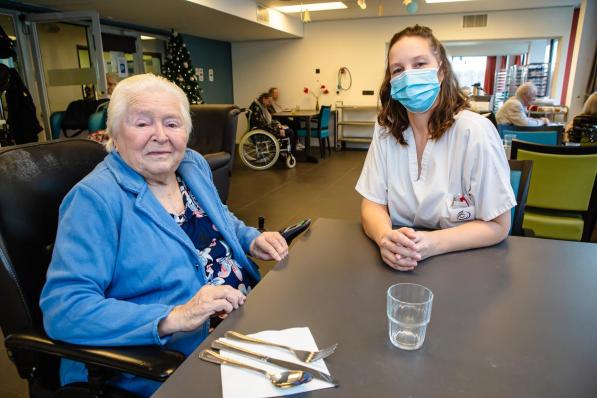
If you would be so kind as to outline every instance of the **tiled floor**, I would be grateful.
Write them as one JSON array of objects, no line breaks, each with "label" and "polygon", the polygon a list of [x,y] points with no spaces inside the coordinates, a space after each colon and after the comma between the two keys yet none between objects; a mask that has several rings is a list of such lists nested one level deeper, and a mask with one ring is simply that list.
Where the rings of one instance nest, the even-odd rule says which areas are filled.
[{"label": "tiled floor", "polygon": [[[321,217],[334,218],[359,219],[360,196],[353,190],[367,152],[334,152],[332,156],[316,164],[310,163],[298,163],[295,169],[286,169],[282,164],[269,170],[259,172],[248,169],[237,159],[232,177],[228,205],[237,216],[248,224],[256,226],[258,216],[266,217],[266,229],[276,230],[308,217],[314,220]],[[9,360],[3,345],[0,345],[0,398],[24,398],[28,396],[26,382],[19,378],[13,365]],[[262,275],[271,269],[273,262],[260,262]],[[0,332],[0,341],[4,340]]]}]

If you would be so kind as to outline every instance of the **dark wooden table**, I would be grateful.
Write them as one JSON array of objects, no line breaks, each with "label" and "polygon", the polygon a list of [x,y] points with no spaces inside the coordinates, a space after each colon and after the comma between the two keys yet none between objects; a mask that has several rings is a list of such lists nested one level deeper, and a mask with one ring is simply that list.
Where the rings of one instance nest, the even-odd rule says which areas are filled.
[{"label": "dark wooden table", "polygon": [[[311,119],[314,117],[319,116],[320,111],[312,110],[299,110],[295,111],[285,111],[273,113],[271,117],[278,119],[285,119],[292,118],[298,121],[303,120],[306,126],[307,135],[305,138],[304,162],[318,163],[318,159],[311,155],[311,139],[310,141],[311,133]],[[297,130],[294,132],[298,134]],[[300,123],[295,123],[298,125]]]},{"label": "dark wooden table", "polygon": [[[425,260],[414,272],[404,273],[393,271],[381,263],[376,246],[363,235],[359,223],[339,220],[320,219],[296,243],[287,259],[270,272],[251,294],[243,308],[235,312],[216,329],[196,351],[208,347],[211,341],[231,329],[249,333],[270,329],[309,326],[320,348],[338,341],[339,349],[326,362],[332,374],[341,383],[339,388],[314,391],[300,396],[308,397],[597,397],[597,244],[512,237],[494,247],[444,255]],[[424,347],[416,351],[401,351],[389,343],[386,313],[386,289],[397,282],[412,282],[428,286],[435,294],[430,322]],[[220,367],[200,361],[195,354],[191,355],[156,393],[154,397],[221,397]]]}]

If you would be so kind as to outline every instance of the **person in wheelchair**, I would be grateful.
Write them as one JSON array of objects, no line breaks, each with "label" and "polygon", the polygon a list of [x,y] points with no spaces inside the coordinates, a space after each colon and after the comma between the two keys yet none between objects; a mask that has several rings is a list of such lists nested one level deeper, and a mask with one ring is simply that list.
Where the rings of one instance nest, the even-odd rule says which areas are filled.
[{"label": "person in wheelchair", "polygon": [[[218,320],[243,304],[247,293],[261,279],[258,268],[248,255],[261,259],[279,261],[289,253],[287,243],[279,232],[260,232],[239,220],[222,203],[212,181],[209,165],[202,156],[186,147],[192,125],[187,97],[179,87],[161,77],[146,73],[123,80],[114,90],[108,109],[106,158],[68,193],[60,207],[59,224],[51,262],[40,300],[46,332],[51,338],[74,344],[95,346],[161,345],[188,355],[198,346]],[[143,396],[150,396],[160,383],[121,373],[110,383]],[[87,380],[87,373],[83,364],[63,358],[60,371],[62,385]]]},{"label": "person in wheelchair", "polygon": [[297,140],[296,133],[289,127],[272,118],[268,108],[272,106],[273,101],[271,95],[267,92],[259,95],[259,97],[253,101],[249,108],[250,112],[249,125],[252,130],[256,128],[271,132],[278,137],[286,137],[290,139],[291,151],[292,156],[296,156],[296,150]]}]

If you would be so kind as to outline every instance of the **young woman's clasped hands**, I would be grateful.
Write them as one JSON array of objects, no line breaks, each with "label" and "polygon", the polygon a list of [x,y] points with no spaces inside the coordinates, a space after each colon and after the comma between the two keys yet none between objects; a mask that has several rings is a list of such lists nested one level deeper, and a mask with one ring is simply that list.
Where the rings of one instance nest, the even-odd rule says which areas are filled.
[{"label": "young woman's clasped hands", "polygon": [[425,231],[416,231],[408,226],[393,230],[389,230],[383,234],[377,243],[380,249],[382,259],[386,264],[395,269],[402,271],[410,271],[417,267],[418,262],[434,255],[433,248],[432,237]]}]

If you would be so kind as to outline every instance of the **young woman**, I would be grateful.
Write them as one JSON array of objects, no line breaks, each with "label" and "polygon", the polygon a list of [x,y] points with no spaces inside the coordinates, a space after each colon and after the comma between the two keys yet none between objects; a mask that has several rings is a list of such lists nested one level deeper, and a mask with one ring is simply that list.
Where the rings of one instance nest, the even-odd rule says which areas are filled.
[{"label": "young woman", "polygon": [[[413,270],[424,258],[448,252],[492,245],[501,241],[507,236],[510,226],[510,209],[517,204],[509,182],[509,167],[497,132],[489,120],[465,109],[468,101],[460,91],[443,47],[429,28],[416,25],[395,34],[390,43],[387,68],[380,92],[382,108],[378,116],[373,138],[356,190],[363,196],[361,214],[365,233],[378,244],[383,261],[391,267],[402,271]],[[434,231],[419,231],[419,227]]]}]

